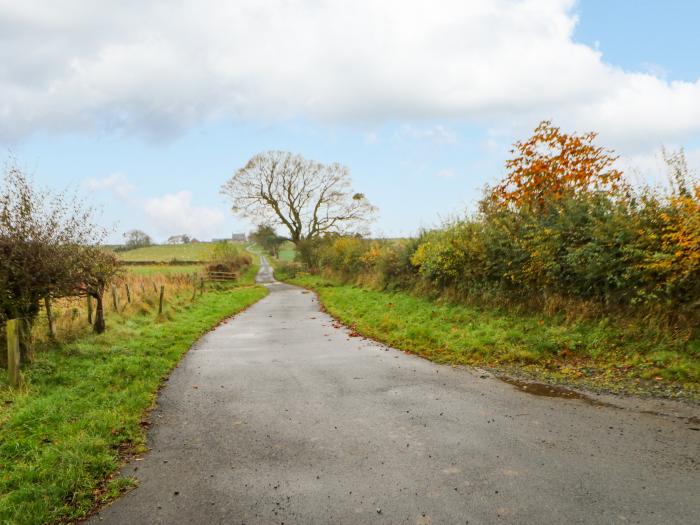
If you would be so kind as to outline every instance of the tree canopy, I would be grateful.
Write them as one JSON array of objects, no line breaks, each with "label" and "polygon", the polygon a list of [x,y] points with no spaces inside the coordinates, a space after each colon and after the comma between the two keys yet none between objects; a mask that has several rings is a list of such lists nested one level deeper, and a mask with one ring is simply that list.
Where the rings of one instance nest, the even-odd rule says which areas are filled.
[{"label": "tree canopy", "polygon": [[49,296],[71,295],[76,287],[71,269],[82,255],[81,247],[98,244],[105,237],[105,231],[94,224],[92,208],[87,207],[79,200],[61,193],[54,194],[34,188],[30,180],[20,168],[11,165],[6,168],[5,177],[0,190],[0,289],[3,293],[0,297],[0,315],[8,318],[19,317],[32,319],[37,315],[40,299]]},{"label": "tree canopy", "polygon": [[152,240],[150,236],[143,231],[134,229],[124,233],[125,243],[125,247],[128,249],[133,249],[137,248],[150,246],[152,244]]},{"label": "tree canopy", "polygon": [[282,151],[269,151],[255,155],[224,184],[221,191],[231,199],[233,212],[237,215],[265,224],[277,223],[289,231],[289,238],[294,243],[331,233],[364,233],[372,219],[375,209],[363,195],[352,190],[349,169],[337,163],[326,164],[306,159],[302,156]]},{"label": "tree canopy", "polygon": [[540,207],[547,201],[558,200],[578,193],[592,191],[615,192],[622,187],[622,172],[614,167],[617,157],[612,152],[594,144],[597,134],[593,132],[581,134],[568,134],[563,132],[549,121],[542,121],[528,140],[516,142],[511,152],[515,156],[506,162],[507,176],[492,191],[491,196],[492,200],[507,205]]},{"label": "tree canopy", "polygon": [[279,248],[286,240],[285,238],[278,235],[272,226],[264,224],[257,225],[257,229],[249,235],[250,239],[259,245],[265,250],[277,257],[279,254]]}]

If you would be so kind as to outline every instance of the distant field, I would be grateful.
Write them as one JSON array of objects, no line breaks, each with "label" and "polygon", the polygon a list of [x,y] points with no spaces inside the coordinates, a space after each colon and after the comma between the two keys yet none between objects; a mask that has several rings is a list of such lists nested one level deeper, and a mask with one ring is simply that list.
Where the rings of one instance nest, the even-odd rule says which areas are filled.
[{"label": "distant field", "polygon": [[295,245],[291,242],[286,242],[281,248],[279,252],[279,261],[293,261],[296,254],[296,250]]},{"label": "distant field", "polygon": [[212,251],[216,243],[196,243],[192,244],[172,245],[156,245],[117,253],[122,260],[129,261],[155,261],[168,262],[176,259],[186,261],[200,261],[205,262],[210,260]]},{"label": "distant field", "polygon": [[132,265],[126,266],[127,272],[137,275],[143,276],[162,275],[185,274],[196,274],[201,273],[204,269],[204,265],[193,264],[191,265],[181,265],[159,264],[157,265]]}]

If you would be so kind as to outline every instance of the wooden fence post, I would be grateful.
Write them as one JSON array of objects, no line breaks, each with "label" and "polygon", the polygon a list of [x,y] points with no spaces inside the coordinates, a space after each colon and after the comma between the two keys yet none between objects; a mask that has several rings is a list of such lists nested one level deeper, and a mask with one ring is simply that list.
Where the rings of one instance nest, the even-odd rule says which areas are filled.
[{"label": "wooden fence post", "polygon": [[158,290],[156,285],[155,282],[152,282],[154,291],[156,293],[158,293]]},{"label": "wooden fence post", "polygon": [[129,284],[127,283],[125,283],[126,294],[127,298],[127,303],[130,304],[131,302],[131,298]]},{"label": "wooden fence post", "polygon": [[88,294],[87,297],[87,316],[88,324],[92,325],[93,313],[93,309],[92,296]]},{"label": "wooden fence post", "polygon": [[202,277],[200,277],[200,295],[203,295],[205,288],[204,278]]},{"label": "wooden fence post", "polygon": [[19,387],[21,383],[21,379],[20,368],[21,364],[20,353],[20,331],[19,320],[15,319],[7,320],[6,327],[6,332],[8,359],[8,366],[9,384],[13,387]]},{"label": "wooden fence post", "polygon": [[161,285],[160,289],[159,306],[158,315],[161,315],[163,310],[164,289],[164,285]]},{"label": "wooden fence post", "polygon": [[52,314],[51,305],[51,300],[48,294],[44,299],[46,314],[47,314],[48,328],[48,333],[50,338],[53,339],[55,338],[55,334]]},{"label": "wooden fence post", "polygon": [[112,285],[112,287],[111,292],[112,290],[113,307],[115,311],[118,311],[118,301],[117,290],[115,285]]}]

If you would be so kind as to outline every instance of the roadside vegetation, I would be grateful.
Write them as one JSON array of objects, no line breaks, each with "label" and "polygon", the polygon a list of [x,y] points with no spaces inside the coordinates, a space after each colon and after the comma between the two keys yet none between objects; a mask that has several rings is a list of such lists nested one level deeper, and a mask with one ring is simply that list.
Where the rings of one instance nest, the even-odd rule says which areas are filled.
[{"label": "roadside vegetation", "polygon": [[439,363],[475,366],[520,377],[607,391],[700,399],[700,343],[697,339],[689,342],[670,331],[634,320],[605,318],[571,320],[562,315],[547,315],[469,303],[437,299],[405,291],[386,291],[350,284],[343,279],[301,273],[292,278],[283,270],[275,272],[278,279],[315,290],[326,311],[356,332],[397,348],[415,353]]},{"label": "roadside vegetation", "polygon": [[682,152],[665,155],[670,181],[664,188],[634,187],[616,167],[615,154],[595,144],[595,134],[567,134],[544,121],[529,140],[516,143],[503,181],[486,190],[476,213],[411,239],[390,241],[365,239],[359,236],[326,235],[297,242],[297,262],[277,265],[277,277],[317,288],[327,309],[359,331],[396,346],[448,362],[501,367],[517,372],[618,390],[662,392],[671,396],[697,393],[700,376],[700,183],[688,170]]},{"label": "roadside vegetation", "polygon": [[[37,190],[22,170],[10,164],[0,187],[0,365],[9,370],[0,374],[0,523],[35,524],[74,521],[83,516],[94,506],[115,496],[133,481],[110,477],[127,455],[144,451],[147,410],[151,407],[161,381],[195,341],[213,326],[263,297],[268,291],[253,284],[258,261],[240,245],[223,243],[206,246],[206,260],[226,269],[226,275],[215,281],[205,265],[170,265],[126,266],[113,250],[104,248],[105,230],[94,224],[92,211],[83,201],[65,194]],[[146,233],[136,230],[127,233],[127,247],[159,253],[162,259],[196,253],[184,251],[192,245],[154,247]]]},{"label": "roadside vegetation", "polygon": [[37,342],[34,362],[24,370],[25,384],[21,390],[8,388],[3,375],[0,383],[0,523],[36,524],[75,520],[85,515],[97,504],[115,497],[134,482],[128,479],[110,477],[128,455],[145,452],[146,412],[152,407],[159,385],[182,356],[199,337],[218,323],[263,297],[267,292],[264,287],[219,285],[192,300],[192,287],[186,279],[176,291],[174,280],[163,277],[172,296],[162,315],[157,316],[157,294],[152,291],[124,310],[108,312],[106,318],[109,329],[102,335],[91,334],[82,311],[76,318],[70,306],[58,316],[66,326],[59,327],[60,340]]}]

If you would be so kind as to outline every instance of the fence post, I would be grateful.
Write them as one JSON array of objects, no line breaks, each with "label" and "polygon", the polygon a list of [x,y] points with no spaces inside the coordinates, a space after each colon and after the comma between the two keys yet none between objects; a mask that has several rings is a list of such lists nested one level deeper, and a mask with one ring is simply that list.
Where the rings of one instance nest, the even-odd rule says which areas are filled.
[{"label": "fence post", "polygon": [[145,291],[145,287],[143,281],[141,281],[140,284],[141,291],[142,297],[145,297],[146,293]]},{"label": "fence post", "polygon": [[200,277],[200,295],[203,295],[205,287],[204,278],[202,277]]},{"label": "fence post", "polygon": [[153,288],[155,293],[158,293],[158,290],[155,282],[152,282]]},{"label": "fence post", "polygon": [[115,285],[112,285],[111,292],[112,290],[113,307],[115,311],[118,311],[118,301],[117,290]]},{"label": "fence post", "polygon": [[53,339],[55,338],[55,334],[52,314],[51,305],[51,300],[48,294],[44,299],[46,314],[47,314],[48,328],[48,333],[50,338]]},{"label": "fence post", "polygon": [[93,309],[92,296],[88,294],[87,297],[87,316],[88,324],[92,325],[93,313]]},{"label": "fence post", "polygon": [[19,320],[15,319],[7,320],[6,327],[6,332],[8,359],[8,366],[9,384],[13,387],[19,387],[21,383],[20,364],[21,366],[20,351],[20,331]]},{"label": "fence post", "polygon": [[161,285],[160,289],[159,306],[158,315],[161,315],[163,310],[164,289],[164,285]]},{"label": "fence post", "polygon": [[127,303],[130,304],[131,302],[131,298],[129,284],[127,283],[125,283],[126,294],[127,298]]}]

